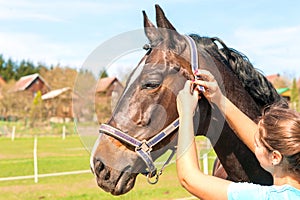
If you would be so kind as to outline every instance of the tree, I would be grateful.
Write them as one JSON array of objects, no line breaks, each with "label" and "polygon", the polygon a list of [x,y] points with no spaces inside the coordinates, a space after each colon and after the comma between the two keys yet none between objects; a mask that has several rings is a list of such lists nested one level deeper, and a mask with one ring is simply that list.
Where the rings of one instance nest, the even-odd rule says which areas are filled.
[{"label": "tree", "polygon": [[0,73],[2,71],[4,67],[5,61],[2,54],[0,54]]},{"label": "tree", "polygon": [[100,78],[103,78],[108,77],[108,74],[106,70],[104,69],[105,70],[101,70],[100,73]]},{"label": "tree", "polygon": [[297,83],[295,78],[294,78],[292,83],[291,94],[291,107],[299,112],[300,112],[300,108],[299,95],[299,91],[297,87]]},{"label": "tree", "polygon": [[32,62],[28,61],[22,60],[20,64],[16,68],[15,75],[15,79],[17,80],[24,76],[32,74],[37,73],[39,72],[39,68],[35,67],[35,66]]},{"label": "tree", "polygon": [[15,74],[14,69],[15,71],[16,66],[15,62],[11,59],[8,59],[8,61],[4,63],[4,67],[2,68],[1,72],[0,72],[2,76],[4,79],[4,80],[8,81],[12,79],[15,79]]},{"label": "tree", "polygon": [[63,67],[57,66],[53,68],[49,70],[48,70],[45,68],[40,68],[40,74],[47,82],[51,87],[52,90],[57,89],[59,89],[65,87],[73,87],[77,76],[77,72],[76,69],[74,69],[67,67]]},{"label": "tree", "polygon": [[26,119],[29,115],[29,113],[33,98],[32,97],[32,93],[28,91],[26,91],[12,92],[11,88],[12,89],[16,82],[13,78],[3,87],[1,93],[2,93],[2,97],[0,100],[0,106],[1,114],[5,119],[10,120],[10,118],[23,119],[24,119],[26,123]]},{"label": "tree", "polygon": [[43,109],[42,100],[42,95],[41,91],[38,91],[36,94],[36,95],[33,100],[30,112],[30,127],[33,127],[37,121],[38,123],[42,118]]},{"label": "tree", "polygon": [[44,67],[46,67],[39,64],[36,66],[33,62],[29,61],[23,60],[19,63],[14,61],[10,58],[7,60],[6,61],[0,53],[0,74],[3,79],[8,82],[9,81],[15,79],[13,80],[17,80],[19,79],[23,76],[29,75],[35,73],[39,73],[40,69]]}]

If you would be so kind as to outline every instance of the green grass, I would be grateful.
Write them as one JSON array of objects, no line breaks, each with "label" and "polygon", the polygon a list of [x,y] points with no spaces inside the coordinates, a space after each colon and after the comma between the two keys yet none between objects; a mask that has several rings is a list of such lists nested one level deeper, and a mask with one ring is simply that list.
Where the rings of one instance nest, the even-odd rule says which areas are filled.
[{"label": "green grass", "polygon": [[[39,137],[37,150],[38,154],[38,163],[39,173],[49,173],[69,171],[80,170],[89,168],[89,163],[88,152],[83,149],[77,136],[73,136],[66,139],[67,140],[63,140],[59,137]],[[0,164],[1,169],[0,172],[0,177],[13,176],[18,176],[29,175],[33,174],[33,148],[34,138],[18,138],[14,141],[12,141],[8,138],[0,138],[0,159],[1,157]]]},{"label": "green grass", "polygon": [[[129,200],[141,199],[146,200],[173,199],[187,197],[191,197],[180,185],[177,179],[176,172],[176,167],[174,163],[167,166],[157,185],[150,185],[144,176],[138,176],[134,189],[127,194],[119,197],[114,197],[100,189],[97,185],[94,177],[91,173],[40,178],[38,183],[34,183],[34,179],[30,179],[11,181],[0,181],[0,200],[15,200],[50,199],[54,199],[71,200],[76,199],[91,200],[95,199],[108,200],[120,199]],[[39,174],[60,172],[80,170],[85,170],[89,169],[89,154],[82,146],[80,139],[77,135],[72,135],[63,140],[58,136],[38,137],[38,142],[37,149]],[[33,175],[33,149],[34,137],[17,138],[13,141],[7,137],[0,137],[0,177],[22,176],[27,175]],[[211,156],[215,153],[210,151]]]}]

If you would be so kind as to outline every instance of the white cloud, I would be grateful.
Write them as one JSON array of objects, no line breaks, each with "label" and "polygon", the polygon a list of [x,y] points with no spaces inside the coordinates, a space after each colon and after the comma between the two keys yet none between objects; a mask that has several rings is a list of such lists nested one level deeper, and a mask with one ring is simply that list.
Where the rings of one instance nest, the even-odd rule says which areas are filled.
[{"label": "white cloud", "polygon": [[55,22],[66,21],[71,17],[78,16],[85,16],[82,14],[97,14],[95,15],[113,14],[112,11],[115,12],[124,11],[132,8],[134,4],[129,4],[125,2],[110,2],[88,1],[63,1],[59,0],[45,1],[29,0],[25,1],[21,0],[11,0],[7,1],[3,0],[0,0],[0,19],[5,20],[30,20],[51,21]]},{"label": "white cloud", "polygon": [[77,67],[82,64],[84,55],[80,55],[82,49],[87,48],[81,45],[81,49],[78,49],[79,44],[64,44],[60,43],[52,42],[41,36],[33,33],[20,33],[4,32],[0,32],[0,42],[1,50],[5,58],[8,54],[13,60],[19,61],[24,59],[33,61],[35,63],[40,62],[48,65],[53,64],[59,64],[73,66]]},{"label": "white cloud", "polygon": [[288,74],[299,77],[300,75],[300,37],[299,39],[300,31],[300,26],[295,26],[293,27],[287,27],[272,29],[259,29],[241,28],[236,31],[233,36],[232,41],[234,41],[236,49],[239,50],[247,55],[254,65],[256,67],[262,70],[267,74],[276,74],[274,73]]},{"label": "white cloud", "polygon": [[[50,14],[52,10],[44,1],[43,3],[39,1],[32,1],[12,0],[8,1],[0,0],[0,19],[3,20],[37,20],[48,21],[52,21],[57,22],[62,21],[64,20],[60,18],[53,12],[53,14]],[[49,4],[50,6],[50,1]]]}]

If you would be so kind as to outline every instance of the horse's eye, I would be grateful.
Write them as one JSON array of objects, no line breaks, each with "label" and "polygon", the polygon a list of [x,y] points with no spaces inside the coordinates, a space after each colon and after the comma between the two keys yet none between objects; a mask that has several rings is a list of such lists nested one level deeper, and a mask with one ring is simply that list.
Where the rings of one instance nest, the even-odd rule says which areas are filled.
[{"label": "horse's eye", "polygon": [[154,89],[159,87],[160,85],[160,83],[156,82],[149,82],[142,84],[142,87],[140,88],[145,89]]}]

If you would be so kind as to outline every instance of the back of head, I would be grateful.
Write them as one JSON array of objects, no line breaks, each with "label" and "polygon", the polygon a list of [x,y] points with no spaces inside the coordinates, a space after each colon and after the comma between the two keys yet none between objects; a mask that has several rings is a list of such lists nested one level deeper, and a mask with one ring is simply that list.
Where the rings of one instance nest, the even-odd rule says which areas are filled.
[{"label": "back of head", "polygon": [[272,105],[265,110],[261,118],[259,131],[261,139],[265,141],[267,149],[272,150],[278,150],[282,154],[283,158],[282,163],[287,163],[284,165],[284,169],[300,178],[300,114],[294,110],[284,107],[280,105]]}]

